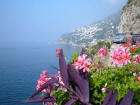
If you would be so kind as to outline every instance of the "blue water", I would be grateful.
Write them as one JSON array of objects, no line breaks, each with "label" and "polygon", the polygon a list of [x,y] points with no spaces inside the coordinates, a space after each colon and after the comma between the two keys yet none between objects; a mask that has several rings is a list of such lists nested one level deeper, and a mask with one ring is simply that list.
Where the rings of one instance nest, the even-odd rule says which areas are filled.
[{"label": "blue water", "polygon": [[30,47],[26,47],[6,48],[0,48],[0,105],[43,105],[41,104],[31,104],[33,103],[25,104],[20,101],[28,98],[35,90],[35,88],[37,84],[36,80],[38,79],[42,70],[47,69],[49,73],[56,73],[56,70],[55,70],[50,67],[51,65],[58,66],[58,59],[56,58],[56,54],[55,49],[58,48],[62,48],[64,49],[64,53],[67,58],[70,59],[70,56],[75,52],[79,50],[79,49],[68,46],[52,45],[45,45],[47,46]]}]

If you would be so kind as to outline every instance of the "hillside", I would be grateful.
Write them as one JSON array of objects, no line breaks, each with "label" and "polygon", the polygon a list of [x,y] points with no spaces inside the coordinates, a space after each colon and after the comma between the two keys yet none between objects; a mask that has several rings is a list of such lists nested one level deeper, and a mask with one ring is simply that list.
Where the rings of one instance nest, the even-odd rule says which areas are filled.
[{"label": "hillside", "polygon": [[118,13],[112,14],[112,15],[107,17],[104,19],[93,23],[82,27],[80,27],[69,33],[63,34],[60,38],[57,43],[64,44],[69,44],[74,46],[78,46],[78,45],[82,46],[91,45],[97,44],[95,43],[99,40],[109,39],[110,37],[111,36],[117,32],[117,28],[120,22],[120,12],[116,12]]},{"label": "hillside", "polygon": [[140,33],[140,0],[128,0],[128,2],[124,8],[123,9],[121,17],[121,21],[118,28],[118,32],[121,33],[125,33],[136,34]]}]

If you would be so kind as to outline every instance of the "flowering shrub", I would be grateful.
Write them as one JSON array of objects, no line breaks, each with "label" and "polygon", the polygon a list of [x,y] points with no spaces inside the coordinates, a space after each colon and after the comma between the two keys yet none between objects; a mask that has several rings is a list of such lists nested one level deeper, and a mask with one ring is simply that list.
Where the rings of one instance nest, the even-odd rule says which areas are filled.
[{"label": "flowering shrub", "polygon": [[122,46],[126,48],[130,47],[130,44],[125,44]]},{"label": "flowering shrub", "polygon": [[131,47],[130,51],[131,50],[132,51],[136,51],[136,47],[135,46]]},{"label": "flowering shrub", "polygon": [[[40,87],[50,79],[51,78],[47,78],[47,74],[48,74],[46,70],[44,70],[42,75],[41,73],[40,75],[40,79],[37,80],[38,84],[36,87],[37,90],[41,88]],[[50,87],[48,86],[47,88],[42,90],[42,93],[50,93]]]},{"label": "flowering shrub", "polygon": [[[124,68],[118,67],[108,67],[104,68],[104,71],[102,71],[98,72],[97,69],[94,68],[89,74],[89,78],[90,94],[90,102],[94,104],[94,105],[98,105],[101,104],[107,94],[109,89],[113,87],[114,87],[114,90],[118,91],[118,100],[121,100],[129,91],[133,90],[135,92],[134,99],[133,99],[135,104],[138,105],[140,105],[140,82],[138,80],[139,75],[137,73],[137,77],[134,77],[133,74],[135,71],[132,70],[133,68],[129,66],[129,70],[128,67],[122,67]],[[138,68],[137,67],[136,73],[140,72],[140,69]],[[133,64],[128,64],[131,65]]]},{"label": "flowering shrub", "polygon": [[91,70],[87,67],[89,67],[91,63],[90,64],[89,59],[86,59],[87,55],[84,54],[80,56],[74,60],[74,64],[72,65],[74,65],[76,69],[81,70],[83,70],[83,72],[87,72],[85,71],[89,72]]},{"label": "flowering shrub", "polygon": [[89,48],[85,48],[85,55],[86,53],[88,57],[92,59],[93,59],[93,56],[98,53],[99,49],[104,48],[108,48],[108,51],[110,49],[111,45],[109,42],[101,41],[100,40],[97,44]]},{"label": "flowering shrub", "polygon": [[113,66],[116,66],[118,64],[126,64],[131,63],[130,58],[130,54],[131,54],[129,50],[122,46],[121,47],[117,49],[113,52],[111,56],[112,60],[111,61]]},{"label": "flowering shrub", "polygon": [[140,64],[140,55],[134,55],[133,58],[134,62],[138,64],[139,62]]},{"label": "flowering shrub", "polygon": [[[65,58],[62,49],[58,50],[59,54],[59,68],[55,67],[52,67],[58,70],[58,74],[48,74],[45,70],[41,75],[39,81],[38,79],[37,91],[28,99],[23,102],[43,102],[44,105],[50,105],[54,104],[61,105],[100,105],[132,105],[132,99],[134,104],[139,105],[140,105],[140,69],[139,56],[140,52],[139,48],[136,48],[136,50],[128,50],[131,48],[127,47],[120,47],[113,52],[111,56],[112,60],[111,59],[112,64],[116,66],[118,64],[124,64],[123,67],[106,67],[98,65],[97,65],[93,62],[92,64],[87,57],[88,56],[84,54],[84,50],[82,50],[81,54],[77,54],[77,53],[73,55],[73,60],[69,62],[71,63],[66,64]],[[107,49],[101,48],[99,51],[99,57],[102,57],[107,55]],[[43,92],[43,95],[39,97],[35,97],[38,93]],[[134,61],[138,63],[132,63],[130,62],[135,62]],[[102,64],[101,60],[99,64]]]},{"label": "flowering shrub", "polygon": [[101,48],[98,52],[98,57],[107,56],[108,52],[107,53],[107,48]]}]

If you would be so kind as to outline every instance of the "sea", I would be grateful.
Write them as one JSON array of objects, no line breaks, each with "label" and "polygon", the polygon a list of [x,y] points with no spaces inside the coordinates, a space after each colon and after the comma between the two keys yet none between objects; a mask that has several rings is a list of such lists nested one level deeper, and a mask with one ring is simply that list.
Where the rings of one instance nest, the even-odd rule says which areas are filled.
[{"label": "sea", "polygon": [[43,70],[47,70],[49,74],[53,73],[57,73],[58,72],[51,67],[52,65],[58,67],[58,59],[56,56],[56,48],[63,48],[64,54],[66,56],[67,60],[71,60],[71,55],[75,53],[80,51],[80,48],[78,48],[66,45],[47,44],[47,45],[40,46],[20,47],[1,47],[0,50],[0,105],[42,105],[42,103],[22,103],[22,100],[25,100],[35,92],[37,83],[37,79],[39,79],[41,74]]}]

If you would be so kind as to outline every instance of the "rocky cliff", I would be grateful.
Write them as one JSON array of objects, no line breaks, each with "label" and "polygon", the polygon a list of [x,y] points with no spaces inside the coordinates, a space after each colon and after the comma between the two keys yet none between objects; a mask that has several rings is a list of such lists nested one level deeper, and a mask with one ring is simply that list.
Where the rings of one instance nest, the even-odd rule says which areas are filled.
[{"label": "rocky cliff", "polygon": [[121,21],[118,28],[118,32],[121,33],[125,33],[136,34],[140,33],[140,0],[128,0],[127,4],[124,6],[121,17]]}]

